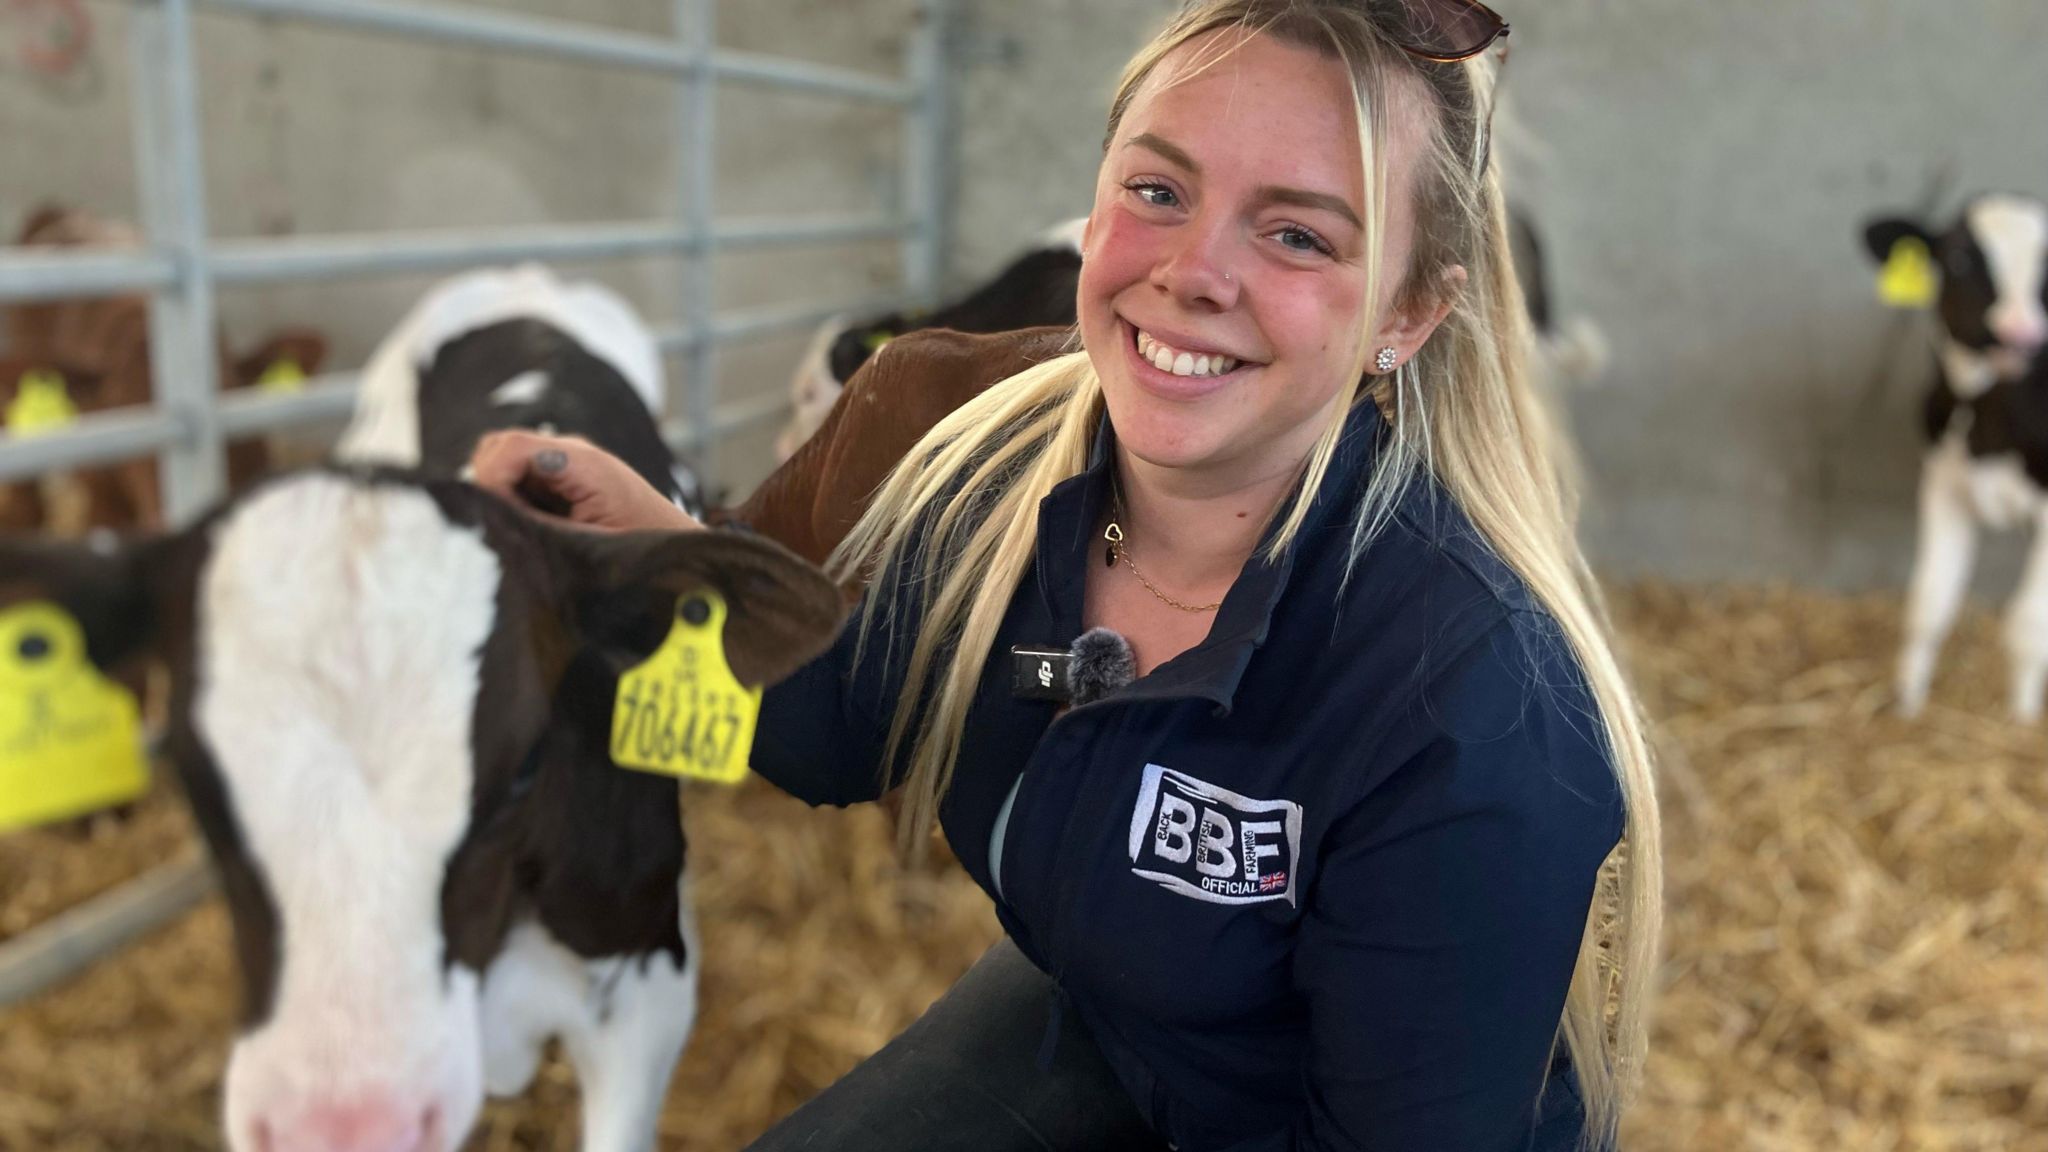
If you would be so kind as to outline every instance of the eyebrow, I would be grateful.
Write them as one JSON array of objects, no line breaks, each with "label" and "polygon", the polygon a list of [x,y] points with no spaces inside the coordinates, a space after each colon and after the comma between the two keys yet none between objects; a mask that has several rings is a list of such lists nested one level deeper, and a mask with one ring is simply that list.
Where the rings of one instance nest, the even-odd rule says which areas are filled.
[{"label": "eyebrow", "polygon": [[1353,209],[1341,198],[1327,194],[1285,187],[1266,185],[1256,190],[1257,198],[1264,203],[1284,204],[1303,208],[1324,210],[1342,217],[1354,228],[1362,230],[1362,223]]},{"label": "eyebrow", "polygon": [[[1261,185],[1254,194],[1261,203],[1283,204],[1303,208],[1327,211],[1342,217],[1353,227],[1362,229],[1363,225],[1354,209],[1342,198],[1325,193],[1274,185]],[[1153,133],[1142,133],[1132,138],[1125,147],[1142,147],[1197,176],[1202,172],[1200,164],[1182,148]]]},{"label": "eyebrow", "polygon": [[1142,147],[1153,152],[1196,175],[1200,175],[1202,168],[1184,149],[1153,133],[1143,133],[1133,137],[1125,147]]}]

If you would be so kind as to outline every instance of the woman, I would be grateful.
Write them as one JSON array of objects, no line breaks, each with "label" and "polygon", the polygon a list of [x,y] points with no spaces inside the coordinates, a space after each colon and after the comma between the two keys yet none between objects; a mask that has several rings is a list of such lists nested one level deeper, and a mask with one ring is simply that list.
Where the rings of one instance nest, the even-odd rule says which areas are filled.
[{"label": "woman", "polygon": [[[881,489],[834,561],[873,580],[862,614],[831,653],[768,694],[752,762],[767,778],[814,803],[856,803],[901,784],[907,844],[940,821],[965,869],[990,893],[1009,936],[909,1032],[772,1131],[757,1148],[1561,1149],[1610,1144],[1644,1052],[1643,1004],[1658,925],[1658,829],[1648,754],[1578,547],[1551,423],[1533,393],[1499,185],[1486,160],[1488,12],[1454,0],[1210,0],[1187,9],[1131,63],[1114,104],[1083,255],[1078,352],[1006,379],[940,423]],[[688,526],[625,470],[583,445],[513,434],[479,449],[479,480],[507,492],[541,483],[588,525]],[[1138,679],[1073,709],[1012,688],[1013,647],[1063,648],[1094,626],[1129,639]]]}]

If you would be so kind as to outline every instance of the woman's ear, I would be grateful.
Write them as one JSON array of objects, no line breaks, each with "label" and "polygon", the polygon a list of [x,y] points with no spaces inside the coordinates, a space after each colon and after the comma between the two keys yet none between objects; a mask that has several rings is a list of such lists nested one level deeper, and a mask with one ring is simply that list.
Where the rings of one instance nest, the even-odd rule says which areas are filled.
[{"label": "woman's ear", "polygon": [[1388,315],[1373,343],[1373,349],[1392,347],[1398,364],[1405,363],[1413,357],[1448,316],[1468,279],[1467,270],[1461,265],[1452,265],[1441,272],[1435,292],[1415,294]]}]

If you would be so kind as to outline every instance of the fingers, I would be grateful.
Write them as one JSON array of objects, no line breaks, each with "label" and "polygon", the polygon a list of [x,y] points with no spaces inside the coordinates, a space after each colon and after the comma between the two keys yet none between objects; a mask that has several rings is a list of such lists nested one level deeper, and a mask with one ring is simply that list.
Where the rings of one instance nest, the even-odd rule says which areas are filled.
[{"label": "fingers", "polygon": [[523,430],[505,430],[485,434],[473,453],[469,472],[473,483],[524,509],[575,522],[579,502],[587,499],[593,484],[573,466],[572,455],[603,454],[586,442],[573,438],[543,435]]},{"label": "fingers", "polygon": [[507,430],[486,434],[471,457],[472,482],[519,506],[586,527],[613,530],[674,530],[700,527],[624,462],[580,437],[546,436],[522,430]]},{"label": "fingers", "polygon": [[518,499],[517,489],[534,467],[536,454],[543,450],[561,452],[550,443],[553,439],[522,430],[506,430],[486,433],[472,453],[470,468],[472,482],[507,499]]}]

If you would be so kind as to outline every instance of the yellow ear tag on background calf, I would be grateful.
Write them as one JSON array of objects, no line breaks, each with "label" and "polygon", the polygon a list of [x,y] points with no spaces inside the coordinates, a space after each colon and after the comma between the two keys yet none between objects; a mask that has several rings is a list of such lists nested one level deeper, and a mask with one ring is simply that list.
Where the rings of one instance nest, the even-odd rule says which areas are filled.
[{"label": "yellow ear tag on background calf", "polygon": [[762,693],[760,688],[743,688],[727,664],[722,641],[728,607],[719,595],[706,589],[679,597],[670,633],[650,658],[621,675],[612,723],[611,756],[620,767],[736,785],[746,774]]},{"label": "yellow ear tag on background calf", "polygon": [[1881,302],[1893,308],[1919,309],[1931,307],[1936,301],[1938,293],[1937,277],[1931,255],[1925,242],[1915,237],[1905,237],[1895,243],[1880,273],[1878,284],[1878,294]]},{"label": "yellow ear tag on background calf", "polygon": [[33,370],[20,376],[17,394],[7,406],[4,415],[6,431],[13,436],[29,436],[61,428],[77,420],[78,411],[68,392],[64,377],[55,371]]},{"label": "yellow ear tag on background calf", "polygon": [[307,377],[302,367],[291,357],[283,357],[269,364],[256,382],[256,387],[262,391],[278,394],[294,394],[303,390]]},{"label": "yellow ear tag on background calf", "polygon": [[87,660],[82,630],[70,615],[51,602],[31,601],[0,611],[0,832],[80,815],[135,799],[146,790],[148,779],[136,703],[130,693],[100,674]]}]

